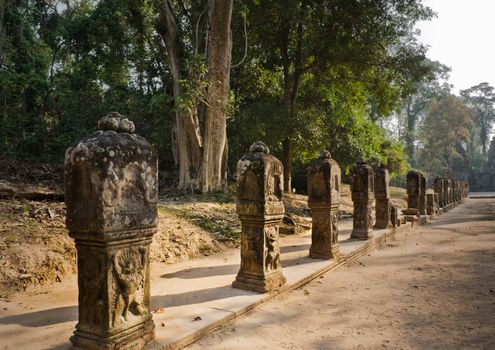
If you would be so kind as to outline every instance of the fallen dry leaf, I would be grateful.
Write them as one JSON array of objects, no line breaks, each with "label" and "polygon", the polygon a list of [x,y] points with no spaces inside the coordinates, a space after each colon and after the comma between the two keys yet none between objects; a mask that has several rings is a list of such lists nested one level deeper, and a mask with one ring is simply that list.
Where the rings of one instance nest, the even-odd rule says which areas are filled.
[{"label": "fallen dry leaf", "polygon": [[161,307],[158,308],[152,311],[152,313],[157,314],[161,314],[165,312],[165,308]]}]

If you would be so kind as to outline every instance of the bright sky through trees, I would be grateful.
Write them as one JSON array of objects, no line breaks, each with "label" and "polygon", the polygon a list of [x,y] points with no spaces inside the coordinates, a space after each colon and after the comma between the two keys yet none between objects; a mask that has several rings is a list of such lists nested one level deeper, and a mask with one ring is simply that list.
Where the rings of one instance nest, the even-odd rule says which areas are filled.
[{"label": "bright sky through trees", "polygon": [[437,17],[428,22],[422,22],[417,26],[421,31],[421,41],[430,46],[428,53],[430,59],[437,60],[452,68],[450,81],[453,85],[456,93],[461,89],[465,89],[484,81],[493,86],[495,85],[495,47],[492,42],[492,36],[495,32],[495,21],[493,17],[495,13],[495,1],[491,0],[424,0],[423,4],[430,7],[437,13]]}]

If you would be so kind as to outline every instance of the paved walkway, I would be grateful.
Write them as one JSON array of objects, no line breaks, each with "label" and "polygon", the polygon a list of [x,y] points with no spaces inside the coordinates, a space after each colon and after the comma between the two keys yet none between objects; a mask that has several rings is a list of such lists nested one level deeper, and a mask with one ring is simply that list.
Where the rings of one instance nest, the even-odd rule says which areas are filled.
[{"label": "paved walkway", "polygon": [[[240,290],[230,287],[239,269],[240,254],[238,249],[232,249],[214,256],[172,265],[152,264],[151,273],[152,310],[162,309],[163,313],[154,313],[157,342],[162,345],[184,345],[189,343],[199,335],[228,320],[234,318],[261,303],[270,299],[271,295]],[[77,290],[75,277],[62,285],[58,285],[49,291],[42,294],[19,294],[12,298],[10,302],[0,302],[0,349],[67,349],[70,345],[69,340],[77,320]],[[338,265],[335,261],[314,260],[307,257],[311,239],[309,232],[304,236],[289,236],[281,240],[281,257],[284,274],[288,281],[287,287],[301,285],[323,271]],[[349,238],[352,222],[347,221],[339,224],[340,230],[339,238],[341,251],[347,258],[351,258],[381,242],[392,232],[388,230],[375,231],[375,239],[371,241],[359,241]]]},{"label": "paved walkway", "polygon": [[393,242],[389,241],[385,247],[337,270],[323,275],[309,284],[260,307],[251,314],[226,325],[221,329],[187,348],[191,350],[202,349],[374,349],[495,349],[495,198],[469,199],[465,204],[450,211],[427,225],[397,236]]}]

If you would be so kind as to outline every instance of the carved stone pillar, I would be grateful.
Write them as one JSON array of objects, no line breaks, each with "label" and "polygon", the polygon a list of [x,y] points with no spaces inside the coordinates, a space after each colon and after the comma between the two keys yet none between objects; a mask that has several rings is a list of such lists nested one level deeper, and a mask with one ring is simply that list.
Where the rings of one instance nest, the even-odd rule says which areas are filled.
[{"label": "carved stone pillar", "polygon": [[469,185],[467,181],[464,181],[463,184],[463,198],[464,200],[468,198],[469,196]]},{"label": "carved stone pillar", "polygon": [[445,189],[446,203],[449,204],[451,203],[450,198],[450,182],[448,178],[445,178]]},{"label": "carved stone pillar", "polygon": [[419,211],[420,215],[425,215],[427,214],[426,205],[427,198],[426,197],[427,193],[426,192],[426,179],[423,174],[419,173],[420,175],[420,194]]},{"label": "carved stone pillar", "polygon": [[438,193],[434,193],[433,195],[434,207],[434,213],[437,214],[441,214],[440,211],[439,198],[440,198]]},{"label": "carved stone pillar", "polygon": [[427,196],[427,203],[426,207],[427,211],[427,215],[434,215],[435,213],[435,205],[434,194],[432,193],[427,193],[426,198]]},{"label": "carved stone pillar", "polygon": [[353,229],[350,237],[365,240],[373,238],[373,211],[372,207],[374,199],[374,178],[373,169],[367,164],[361,158],[351,170],[350,178],[352,200],[354,205],[353,220]]},{"label": "carved stone pillar", "polygon": [[453,189],[454,180],[452,179],[448,179],[449,185],[449,201],[450,203],[454,203],[454,187]]},{"label": "carved stone pillar", "polygon": [[312,241],[309,255],[311,258],[324,259],[338,258],[338,210],[340,202],[341,172],[339,165],[335,160],[331,159],[331,154],[327,151],[322,151],[319,157],[310,167],[308,171],[307,181],[308,195],[308,206],[310,207],[312,215]]},{"label": "carved stone pillar", "polygon": [[282,274],[280,259],[279,236],[279,225],[284,216],[284,205],[282,200],[283,170],[282,163],[276,158],[269,154],[269,148],[262,142],[258,141],[251,146],[248,153],[239,160],[236,174],[237,178],[238,196],[237,211],[242,225],[241,242],[241,265],[236,279],[233,283],[233,287],[260,292],[269,292],[277,289],[287,281]]},{"label": "carved stone pillar", "polygon": [[452,180],[453,184],[452,182],[453,192],[453,202],[457,204],[457,182],[456,180]]},{"label": "carved stone pillar", "polygon": [[443,201],[443,187],[442,180],[440,177],[436,177],[434,180],[434,191],[437,195],[438,193],[438,205],[441,207],[445,206],[445,204]]},{"label": "carved stone pillar", "polygon": [[375,228],[382,229],[387,228],[391,226],[391,206],[389,186],[389,175],[388,171],[384,165],[382,164],[375,173],[374,191],[376,202],[375,204],[376,216]]},{"label": "carved stone pillar", "polygon": [[455,199],[458,203],[459,200],[459,182],[457,179],[454,183],[454,187]]},{"label": "carved stone pillar", "polygon": [[67,210],[66,223],[70,236],[75,239],[77,251],[79,301],[79,321],[71,341],[77,349],[140,349],[154,339],[154,325],[150,308],[150,268],[149,247],[157,225],[157,205],[158,191],[156,151],[144,138],[134,134],[134,124],[116,112],[112,112],[97,123],[99,130],[68,149],[65,155],[65,199]]},{"label": "carved stone pillar", "polygon": [[449,180],[445,177],[442,178],[443,194],[443,200],[444,206],[448,205],[450,203],[449,198]]},{"label": "carved stone pillar", "polygon": [[395,228],[401,226],[401,221],[400,210],[399,206],[392,204],[391,203],[391,208],[390,212],[391,218],[391,226]]},{"label": "carved stone pillar", "polygon": [[421,185],[421,174],[415,171],[410,170],[407,174],[407,183],[408,205],[408,210],[415,211],[418,216],[419,214],[420,203]]}]

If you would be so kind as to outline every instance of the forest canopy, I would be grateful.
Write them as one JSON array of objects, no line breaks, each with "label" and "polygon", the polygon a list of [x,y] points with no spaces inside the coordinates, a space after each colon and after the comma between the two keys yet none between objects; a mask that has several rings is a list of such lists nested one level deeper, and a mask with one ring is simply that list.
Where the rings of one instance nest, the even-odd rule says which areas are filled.
[{"label": "forest canopy", "polygon": [[[117,111],[135,121],[137,131],[155,145],[159,153],[160,167],[173,172],[179,188],[212,191],[223,189],[232,175],[237,161],[254,141],[263,140],[283,163],[285,171],[284,189],[290,191],[292,185],[303,190],[305,169],[322,149],[328,149],[346,172],[360,156],[373,165],[385,164],[395,178],[401,178],[410,167],[421,168],[431,177],[454,171],[461,177],[480,178],[492,168],[490,137],[495,116],[493,88],[484,82],[454,96],[448,83],[449,68],[426,57],[426,48],[418,40],[417,22],[433,18],[434,13],[418,0],[378,0],[360,1],[338,0],[45,0],[5,0],[0,5],[0,153],[13,158],[32,159],[41,162],[61,162],[66,148],[95,129],[98,119],[111,111]],[[441,136],[431,132],[438,124],[447,128]]]}]

